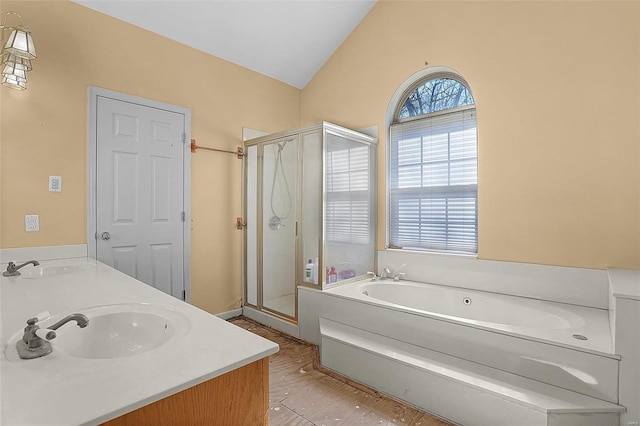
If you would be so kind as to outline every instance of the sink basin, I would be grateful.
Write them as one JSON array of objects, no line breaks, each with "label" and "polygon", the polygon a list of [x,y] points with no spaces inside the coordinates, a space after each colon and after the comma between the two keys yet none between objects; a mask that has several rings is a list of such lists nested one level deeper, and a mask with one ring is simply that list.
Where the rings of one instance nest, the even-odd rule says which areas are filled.
[{"label": "sink basin", "polygon": [[[92,359],[108,359],[135,356],[158,348],[166,344],[173,339],[184,336],[190,327],[189,319],[167,306],[144,304],[118,304],[93,307],[77,311],[89,317],[89,324],[84,328],[79,328],[73,321],[58,329],[56,338],[52,340],[53,350],[74,357]],[[61,316],[46,321],[48,326],[65,316]]]},{"label": "sink basin", "polygon": [[44,266],[30,267],[28,266],[20,270],[20,278],[32,279],[37,278],[49,276],[61,275],[73,273],[78,272],[84,270],[80,266],[72,265],[65,265],[63,266]]}]

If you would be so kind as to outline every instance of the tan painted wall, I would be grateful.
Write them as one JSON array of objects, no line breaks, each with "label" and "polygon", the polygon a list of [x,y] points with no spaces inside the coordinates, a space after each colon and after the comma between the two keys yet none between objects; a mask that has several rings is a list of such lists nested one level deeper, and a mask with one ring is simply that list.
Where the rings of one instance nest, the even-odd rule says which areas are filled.
[{"label": "tan painted wall", "polygon": [[[300,90],[68,1],[2,1],[2,17],[9,9],[20,13],[32,31],[38,54],[25,92],[18,92],[4,87],[0,88],[1,105],[1,235],[0,248],[86,243],[87,142],[88,85],[100,87],[190,108],[192,113],[192,136],[202,145],[234,150],[241,144],[242,126],[271,132],[298,127],[300,120]],[[192,303],[214,314],[239,307],[241,296],[241,233],[235,230],[235,217],[241,215],[241,162],[232,155],[200,151],[192,155]],[[24,231],[24,214],[39,214],[41,231],[29,233]],[[57,194],[48,192],[48,175],[62,175],[64,192]]]},{"label": "tan painted wall", "polygon": [[458,71],[469,83],[477,103],[479,150],[479,258],[595,268],[617,267],[640,268],[640,141],[639,136],[640,98],[640,2],[494,2],[380,1],[305,88],[302,100],[302,125],[326,120],[354,128],[377,124],[381,130],[379,157],[379,202],[378,248],[385,247],[385,116],[391,96],[408,77],[426,66],[447,66]]},{"label": "tan painted wall", "polygon": [[[2,1],[0,9],[21,12],[34,34],[38,54],[26,93],[0,87],[0,248],[86,243],[87,87],[92,85],[187,107],[192,109],[192,131],[199,144],[231,149],[239,145],[242,126],[273,132],[326,120],[356,128],[376,124],[384,129],[385,113],[392,94],[405,79],[428,63],[453,67],[469,81],[478,104],[480,159],[480,258],[587,267],[640,267],[640,154],[639,129],[640,101],[639,2],[612,3],[487,2],[379,2],[302,93],[294,88],[67,1]],[[240,233],[234,229],[235,217],[240,214],[240,162],[231,156],[200,151],[192,156],[192,303],[214,313],[236,308],[240,299]],[[383,131],[380,150],[379,248],[384,246],[384,180],[385,144]],[[40,214],[41,232],[24,233],[24,214]],[[63,194],[53,194],[47,191],[48,175],[63,175]]]}]

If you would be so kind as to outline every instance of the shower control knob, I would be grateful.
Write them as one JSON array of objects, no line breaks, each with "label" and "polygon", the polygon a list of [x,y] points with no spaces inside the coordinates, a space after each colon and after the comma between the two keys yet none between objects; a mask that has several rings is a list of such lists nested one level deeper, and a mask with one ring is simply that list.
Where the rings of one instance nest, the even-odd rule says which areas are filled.
[{"label": "shower control knob", "polygon": [[105,231],[100,236],[101,239],[105,241],[109,240],[111,238],[110,233]]}]

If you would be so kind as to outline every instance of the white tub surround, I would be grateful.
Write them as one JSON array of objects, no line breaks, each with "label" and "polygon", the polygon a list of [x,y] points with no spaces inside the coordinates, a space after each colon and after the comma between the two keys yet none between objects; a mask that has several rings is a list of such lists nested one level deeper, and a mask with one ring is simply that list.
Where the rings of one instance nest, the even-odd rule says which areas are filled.
[{"label": "white tub surround", "polygon": [[321,353],[322,365],[381,391],[395,396],[435,414],[463,425],[490,425],[494,426],[537,425],[612,426],[618,424],[618,414],[625,408],[510,373],[413,345],[321,318],[322,340]]},{"label": "white tub surround", "polygon": [[608,273],[610,294],[610,319],[615,353],[620,355],[621,359],[619,365],[620,374],[619,395],[620,404],[626,406],[627,412],[621,415],[621,425],[628,426],[635,426],[640,424],[640,270],[609,269]]},{"label": "white tub surround", "polygon": [[[0,277],[1,321],[1,412],[0,423],[10,425],[73,425],[96,424],[112,419],[254,362],[278,351],[277,345],[159,291],[92,259],[82,258],[41,262],[40,266],[56,273],[27,274],[30,265],[22,269],[23,276],[8,278]],[[11,358],[13,340],[20,335],[28,319],[43,311],[51,312],[51,319],[42,321],[40,325],[44,328],[61,315],[80,311],[93,306],[137,303],[167,306],[187,321],[188,327],[184,334],[175,336],[167,343],[153,350],[133,356],[109,359],[92,359],[73,357],[55,349],[57,341],[63,339],[65,334],[61,333],[52,341],[53,353],[44,357],[31,360]],[[59,329],[67,334],[80,330],[72,322]]]},{"label": "white tub surround", "polygon": [[[613,352],[609,324],[608,312],[604,310],[520,297],[445,286],[407,281],[398,282],[388,281],[366,282],[345,286],[329,290],[333,294],[359,299],[371,303],[379,303],[392,309],[396,308],[442,320],[465,324],[479,329],[521,337],[527,339],[560,346],[564,346],[607,357],[613,357]],[[589,340],[577,340],[573,335],[583,335]]]},{"label": "white tub surround", "polygon": [[414,252],[390,249],[377,252],[379,273],[383,268],[389,268],[392,273],[405,272],[404,279],[409,280],[498,293],[598,308],[608,309],[607,271],[602,270],[485,260],[481,260],[471,256],[465,256]]},{"label": "white tub surround", "polygon": [[[621,357],[613,351],[607,310],[546,301],[417,282],[364,281],[338,287],[322,292],[311,289],[300,289],[299,296],[301,317],[299,322],[301,338],[320,343],[322,365],[460,424],[522,425],[618,425],[625,408],[618,404],[618,364]],[[589,340],[576,340],[573,335],[586,335]]]}]

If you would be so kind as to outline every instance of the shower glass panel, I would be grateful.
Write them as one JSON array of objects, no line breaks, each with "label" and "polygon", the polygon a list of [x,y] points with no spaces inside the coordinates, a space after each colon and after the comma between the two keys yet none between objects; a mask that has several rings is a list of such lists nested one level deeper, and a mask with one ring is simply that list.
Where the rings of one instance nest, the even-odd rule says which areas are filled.
[{"label": "shower glass panel", "polygon": [[244,232],[245,244],[245,304],[247,316],[256,315],[259,320],[267,313],[272,320],[289,324],[297,322],[297,287],[303,286],[324,290],[339,282],[361,279],[370,270],[375,270],[375,181],[377,141],[372,137],[326,122],[307,127],[263,136],[245,141],[245,205],[246,227]]},{"label": "shower glass panel", "polygon": [[289,317],[295,317],[296,261],[296,205],[298,138],[288,136],[263,145],[262,180],[262,303],[264,308]]},{"label": "shower glass panel", "polygon": [[257,306],[258,302],[257,298],[258,278],[258,238],[257,225],[258,221],[257,198],[258,146],[251,146],[247,148],[245,175],[246,209],[246,247],[245,251],[246,261],[246,283],[247,287],[246,296],[246,302],[251,305]]},{"label": "shower glass panel", "polygon": [[351,139],[330,131],[326,131],[325,164],[325,227],[324,231],[325,245],[325,257],[324,261],[326,277],[325,283],[329,284],[363,275],[374,270],[375,243],[374,216],[375,198],[373,176],[375,167],[373,146]]},{"label": "shower glass panel", "polygon": [[[317,130],[303,134],[302,153],[302,185],[301,200],[302,248],[302,261],[304,269],[302,280],[305,284],[318,284],[323,278],[322,272],[319,268],[322,248],[321,243],[322,208],[322,188],[321,184],[323,175],[322,166],[322,130]],[[308,264],[312,264],[310,273],[307,268]]]}]

